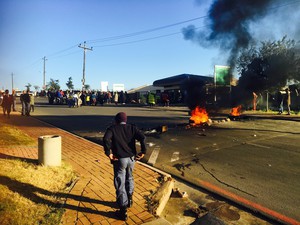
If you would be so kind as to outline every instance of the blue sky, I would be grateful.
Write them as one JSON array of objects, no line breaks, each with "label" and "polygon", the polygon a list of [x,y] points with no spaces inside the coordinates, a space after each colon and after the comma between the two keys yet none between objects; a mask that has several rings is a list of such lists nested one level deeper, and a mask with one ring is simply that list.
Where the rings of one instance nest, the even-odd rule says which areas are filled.
[{"label": "blue sky", "polygon": [[[226,64],[226,53],[220,52],[218,47],[205,49],[196,43],[185,40],[181,32],[182,28],[192,25],[199,27],[204,27],[204,21],[211,1],[178,0],[62,0],[0,0],[0,89],[12,88],[12,72],[14,87],[23,90],[28,83],[42,87],[43,83],[43,57],[47,57],[46,66],[46,84],[51,79],[58,80],[62,89],[66,89],[66,83],[69,77],[72,77],[75,88],[81,89],[81,84],[83,65],[83,50],[77,46],[85,41],[88,47],[93,47],[93,51],[86,51],[86,84],[90,85],[92,89],[100,89],[100,81],[108,81],[110,90],[113,84],[124,84],[126,90],[147,84],[151,84],[156,80],[184,73],[203,75],[213,75],[215,64],[222,65]],[[274,14],[256,24],[252,24],[253,33],[260,38],[281,38],[284,34],[293,39],[299,31],[291,26],[283,26],[281,22],[288,20],[290,7],[282,7],[280,14],[285,17],[278,19],[278,14]],[[154,28],[161,28],[151,32],[142,32],[138,35],[130,35],[126,38],[119,36],[153,29]],[[294,15],[292,19],[300,19],[299,15]],[[180,23],[195,18],[200,18],[189,22]]]}]

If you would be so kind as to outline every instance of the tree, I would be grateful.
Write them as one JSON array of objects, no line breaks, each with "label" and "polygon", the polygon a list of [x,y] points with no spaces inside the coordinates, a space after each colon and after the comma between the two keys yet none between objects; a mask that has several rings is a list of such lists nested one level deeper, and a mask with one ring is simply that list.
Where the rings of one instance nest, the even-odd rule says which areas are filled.
[{"label": "tree", "polygon": [[34,85],[34,88],[36,92],[37,92],[40,87],[38,85]]},{"label": "tree", "polygon": [[85,90],[89,90],[90,89],[90,85],[89,84],[85,84],[84,87]]},{"label": "tree", "polygon": [[74,89],[73,80],[72,82],[72,77],[69,77],[67,82],[66,85],[70,91],[71,90]]},{"label": "tree", "polygon": [[60,90],[59,80],[55,80],[51,78],[49,83],[47,85],[47,89],[50,91]]},{"label": "tree", "polygon": [[245,70],[246,70],[248,66],[254,59],[258,57],[259,53],[257,49],[256,50],[256,46],[253,45],[248,48],[249,49],[244,49],[240,54],[239,59],[238,57],[236,67],[238,72],[241,73]]},{"label": "tree", "polygon": [[242,52],[237,63],[237,69],[241,74],[238,84],[239,87],[244,90],[258,92],[267,91],[265,90],[271,91],[276,90],[285,86],[289,80],[293,80],[300,81],[300,60],[299,49],[296,48],[296,41],[288,39],[285,37],[278,41],[271,41],[261,42],[261,47],[253,46]]},{"label": "tree", "polygon": [[26,89],[29,90],[30,90],[31,85],[32,86],[29,82],[26,86],[25,84]]}]

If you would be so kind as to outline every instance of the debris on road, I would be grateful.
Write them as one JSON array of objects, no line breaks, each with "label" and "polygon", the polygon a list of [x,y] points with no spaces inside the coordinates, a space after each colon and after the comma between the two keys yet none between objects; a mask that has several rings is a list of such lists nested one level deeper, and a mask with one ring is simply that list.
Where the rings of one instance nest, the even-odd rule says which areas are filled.
[{"label": "debris on road", "polygon": [[173,188],[172,192],[172,196],[177,196],[181,198],[187,198],[188,196],[187,192],[183,191],[182,190],[181,192],[179,188]]}]

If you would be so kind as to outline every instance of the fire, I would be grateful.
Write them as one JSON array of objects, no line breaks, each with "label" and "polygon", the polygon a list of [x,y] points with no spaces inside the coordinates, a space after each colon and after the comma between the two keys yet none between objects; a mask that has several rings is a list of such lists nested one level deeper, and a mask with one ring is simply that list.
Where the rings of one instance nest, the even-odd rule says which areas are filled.
[{"label": "fire", "polygon": [[233,116],[240,116],[241,115],[242,105],[239,105],[239,106],[232,108],[231,113],[229,113]]},{"label": "fire", "polygon": [[209,118],[208,119],[208,115],[205,108],[201,108],[198,106],[193,110],[192,110],[191,114],[190,121],[194,121],[194,124],[199,124],[207,122]]}]

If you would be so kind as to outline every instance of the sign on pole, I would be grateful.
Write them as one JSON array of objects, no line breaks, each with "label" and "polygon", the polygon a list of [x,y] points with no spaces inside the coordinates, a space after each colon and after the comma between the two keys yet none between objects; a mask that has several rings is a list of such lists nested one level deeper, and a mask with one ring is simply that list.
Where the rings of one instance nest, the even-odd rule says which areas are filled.
[{"label": "sign on pole", "polygon": [[107,92],[108,90],[108,82],[106,81],[104,81],[100,83],[101,88],[100,88],[102,92]]},{"label": "sign on pole", "polygon": [[125,89],[124,84],[113,84],[113,92],[116,92],[125,91]]},{"label": "sign on pole", "polygon": [[214,100],[216,103],[217,99],[217,86],[230,86],[231,82],[230,66],[227,66],[215,65],[214,70],[214,75],[215,93]]},{"label": "sign on pole", "polygon": [[230,73],[230,66],[227,66],[215,65],[214,71],[214,75],[215,85],[230,85],[231,76]]}]

